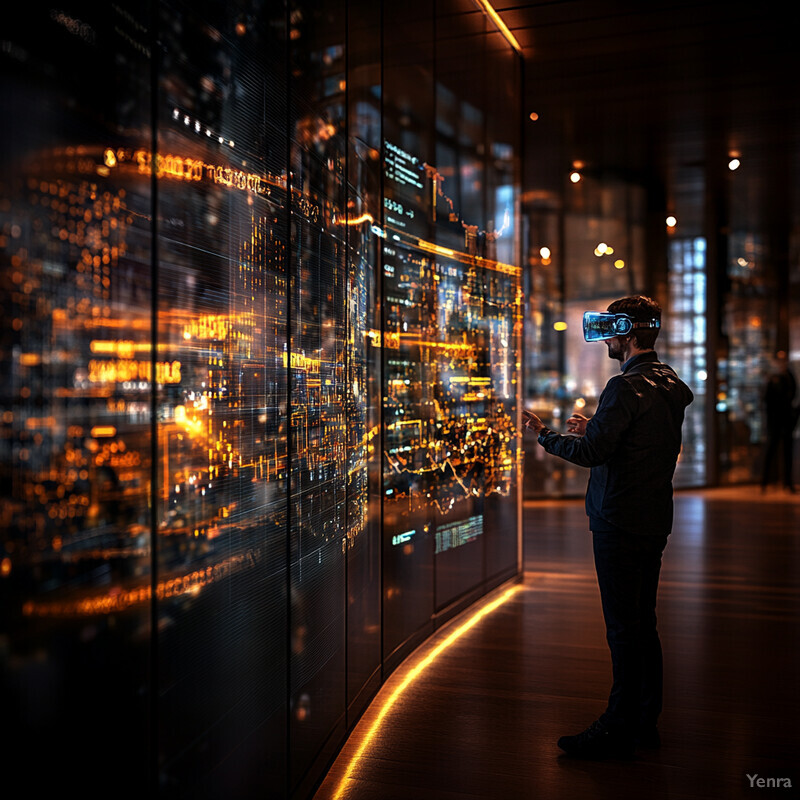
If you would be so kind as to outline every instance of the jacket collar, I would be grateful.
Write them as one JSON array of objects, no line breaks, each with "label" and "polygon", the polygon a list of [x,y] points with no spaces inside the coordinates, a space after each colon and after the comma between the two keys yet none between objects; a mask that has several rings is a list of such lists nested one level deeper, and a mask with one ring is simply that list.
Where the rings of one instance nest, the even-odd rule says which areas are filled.
[{"label": "jacket collar", "polygon": [[658,362],[658,358],[657,353],[653,350],[634,355],[621,365],[621,371],[624,373],[638,364],[649,362]]}]

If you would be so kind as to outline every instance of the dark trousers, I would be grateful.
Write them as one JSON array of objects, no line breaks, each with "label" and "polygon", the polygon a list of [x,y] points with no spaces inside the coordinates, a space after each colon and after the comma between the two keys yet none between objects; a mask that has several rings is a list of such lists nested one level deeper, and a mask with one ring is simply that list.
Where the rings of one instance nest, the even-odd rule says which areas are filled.
[{"label": "dark trousers", "polygon": [[[791,487],[793,483],[793,426],[788,423],[782,426],[769,426],[767,432],[767,441],[765,450],[761,486],[766,487],[773,477],[782,478],[785,487]],[[777,458],[780,450],[782,457],[782,471],[772,469]]]},{"label": "dark trousers", "polygon": [[663,685],[663,666],[661,645],[656,625],[656,598],[663,551],[667,543],[667,536],[636,535],[617,530],[593,532],[594,557],[613,669],[613,682],[607,708],[600,720],[607,726],[624,730],[632,735],[639,729],[655,725],[662,709]]}]

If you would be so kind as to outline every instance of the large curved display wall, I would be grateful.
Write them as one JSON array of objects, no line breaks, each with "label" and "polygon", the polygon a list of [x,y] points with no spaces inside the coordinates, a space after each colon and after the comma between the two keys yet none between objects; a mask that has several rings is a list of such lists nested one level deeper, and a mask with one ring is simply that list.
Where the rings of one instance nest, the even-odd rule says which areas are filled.
[{"label": "large curved display wall", "polygon": [[187,2],[23,4],[3,33],[0,242],[3,540],[0,561],[4,727],[11,738],[5,780],[24,779],[31,794],[45,786],[77,789],[85,796],[161,793],[179,797],[287,797],[307,794],[387,674],[441,622],[519,571],[519,442],[516,423],[522,310],[515,230],[519,149],[520,60],[473,2]]}]

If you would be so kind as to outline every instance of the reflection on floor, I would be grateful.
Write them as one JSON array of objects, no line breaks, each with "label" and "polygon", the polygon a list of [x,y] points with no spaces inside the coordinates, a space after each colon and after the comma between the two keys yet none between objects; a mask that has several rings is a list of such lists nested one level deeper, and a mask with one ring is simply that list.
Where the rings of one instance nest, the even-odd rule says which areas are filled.
[{"label": "reflection on floor", "polygon": [[[581,501],[530,502],[525,505],[525,574],[522,590],[514,593],[429,662],[422,661],[465,621],[456,619],[394,673],[351,736],[316,795],[314,800],[461,800],[628,798],[696,800],[749,797],[761,786],[772,796],[799,797],[800,789],[800,497],[774,489],[764,494],[756,487],[678,492],[674,531],[665,553],[658,612],[665,657],[665,710],[661,720],[662,748],[641,753],[633,763],[572,761],[561,756],[555,742],[560,735],[579,731],[602,712],[610,684],[610,668],[591,556],[591,543]],[[400,688],[361,754],[352,761],[387,697]]]}]

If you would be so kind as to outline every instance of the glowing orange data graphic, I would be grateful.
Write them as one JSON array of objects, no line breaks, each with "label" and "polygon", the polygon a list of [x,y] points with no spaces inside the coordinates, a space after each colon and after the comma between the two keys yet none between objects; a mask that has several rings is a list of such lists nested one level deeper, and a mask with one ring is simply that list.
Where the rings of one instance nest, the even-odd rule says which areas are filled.
[{"label": "glowing orange data graphic", "polygon": [[338,800],[346,796],[347,783],[351,778],[361,758],[369,747],[389,712],[412,683],[446,650],[483,619],[509,600],[523,588],[519,583],[509,588],[496,598],[474,611],[465,622],[460,625],[409,671],[397,688],[393,690],[383,703],[355,753],[350,760],[333,796],[333,800]]}]

